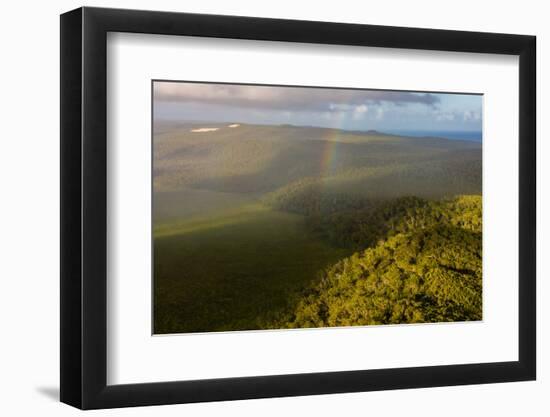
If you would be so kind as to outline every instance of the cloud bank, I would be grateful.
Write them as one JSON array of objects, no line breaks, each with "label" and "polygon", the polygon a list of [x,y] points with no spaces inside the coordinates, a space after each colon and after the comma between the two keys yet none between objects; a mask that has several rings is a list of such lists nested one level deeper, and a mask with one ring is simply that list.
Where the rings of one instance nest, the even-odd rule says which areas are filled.
[{"label": "cloud bank", "polygon": [[369,105],[376,104],[388,103],[400,106],[410,104],[418,104],[433,107],[439,103],[440,99],[435,94],[395,91],[367,90],[353,90],[321,88],[287,87],[257,86],[249,85],[190,83],[178,82],[162,82],[156,81],[153,92],[155,102],[197,103],[213,105],[226,105],[263,110],[305,111],[313,112],[326,111],[341,111],[346,108],[355,109],[360,113],[366,113]]}]

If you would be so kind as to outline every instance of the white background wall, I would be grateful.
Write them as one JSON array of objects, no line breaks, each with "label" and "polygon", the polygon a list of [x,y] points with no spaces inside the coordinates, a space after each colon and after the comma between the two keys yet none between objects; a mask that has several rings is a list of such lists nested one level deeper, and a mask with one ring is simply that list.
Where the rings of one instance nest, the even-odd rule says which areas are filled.
[{"label": "white background wall", "polygon": [[[3,285],[0,297],[0,319],[2,334],[0,345],[0,412],[4,415],[76,415],[76,410],[58,403],[58,358],[59,192],[59,14],[82,5],[79,1],[62,0],[54,2],[7,2],[3,3],[0,26],[1,58],[0,118],[1,122],[0,183],[3,197],[0,206],[0,278]],[[543,119],[550,94],[550,84],[543,74],[549,72],[550,34],[544,2],[534,0],[512,1],[397,1],[375,2],[344,0],[334,2],[283,0],[267,2],[249,0],[153,1],[128,0],[116,2],[87,0],[86,5],[206,13],[243,15],[390,25],[533,34],[538,36],[538,112],[539,210],[538,335],[539,361],[537,382],[320,396],[100,411],[93,415],[164,416],[186,414],[196,416],[314,415],[319,416],[348,415],[471,416],[484,415],[513,416],[517,415],[546,416],[550,414],[550,367],[548,357],[550,341],[550,303],[544,302],[550,295],[550,286],[547,280],[550,272],[546,257],[550,249],[550,220],[541,214],[550,210],[550,194],[545,186],[550,178],[550,147],[543,141],[549,132],[548,122]]]}]

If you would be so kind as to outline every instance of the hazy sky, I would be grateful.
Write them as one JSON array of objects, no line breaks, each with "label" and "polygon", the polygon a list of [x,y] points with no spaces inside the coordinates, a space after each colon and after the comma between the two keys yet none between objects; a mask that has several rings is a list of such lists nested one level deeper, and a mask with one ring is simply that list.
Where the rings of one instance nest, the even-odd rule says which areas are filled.
[{"label": "hazy sky", "polygon": [[482,105],[482,96],[478,95],[429,93],[374,90],[351,90],[339,89],[288,87],[172,82],[154,82],[154,117],[158,120],[236,122],[259,124],[290,124],[364,130],[373,129],[378,130],[481,131]]}]

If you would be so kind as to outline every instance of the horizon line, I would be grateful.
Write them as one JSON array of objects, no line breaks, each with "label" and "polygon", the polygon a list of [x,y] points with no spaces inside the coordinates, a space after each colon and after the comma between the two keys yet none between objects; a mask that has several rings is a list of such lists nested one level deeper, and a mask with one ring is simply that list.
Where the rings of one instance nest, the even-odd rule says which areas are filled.
[{"label": "horizon line", "polygon": [[481,134],[484,129],[475,130],[437,129],[413,128],[385,128],[381,129],[377,128],[355,129],[350,129],[318,125],[285,123],[258,123],[242,122],[237,120],[225,121],[203,120],[180,120],[165,118],[153,118],[153,127],[155,122],[172,122],[176,124],[218,124],[216,125],[236,124],[254,126],[272,126],[285,127],[308,128],[312,128],[336,130],[347,132],[360,132],[365,133],[370,132],[387,133],[392,131],[397,132],[401,131],[406,132],[423,132],[468,133],[474,133]]}]

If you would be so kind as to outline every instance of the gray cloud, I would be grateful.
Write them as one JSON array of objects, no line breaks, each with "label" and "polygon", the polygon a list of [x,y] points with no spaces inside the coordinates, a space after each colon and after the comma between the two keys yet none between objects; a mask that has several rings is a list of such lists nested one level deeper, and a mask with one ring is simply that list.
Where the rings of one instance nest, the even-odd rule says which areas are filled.
[{"label": "gray cloud", "polygon": [[418,93],[394,91],[366,90],[354,90],[319,88],[282,87],[223,84],[189,83],[178,82],[154,82],[154,97],[155,101],[167,102],[194,103],[235,106],[239,107],[272,110],[301,111],[336,111],[344,106],[352,107],[367,104],[391,103],[396,105],[419,104],[434,106],[439,103],[439,97],[429,93]]}]

